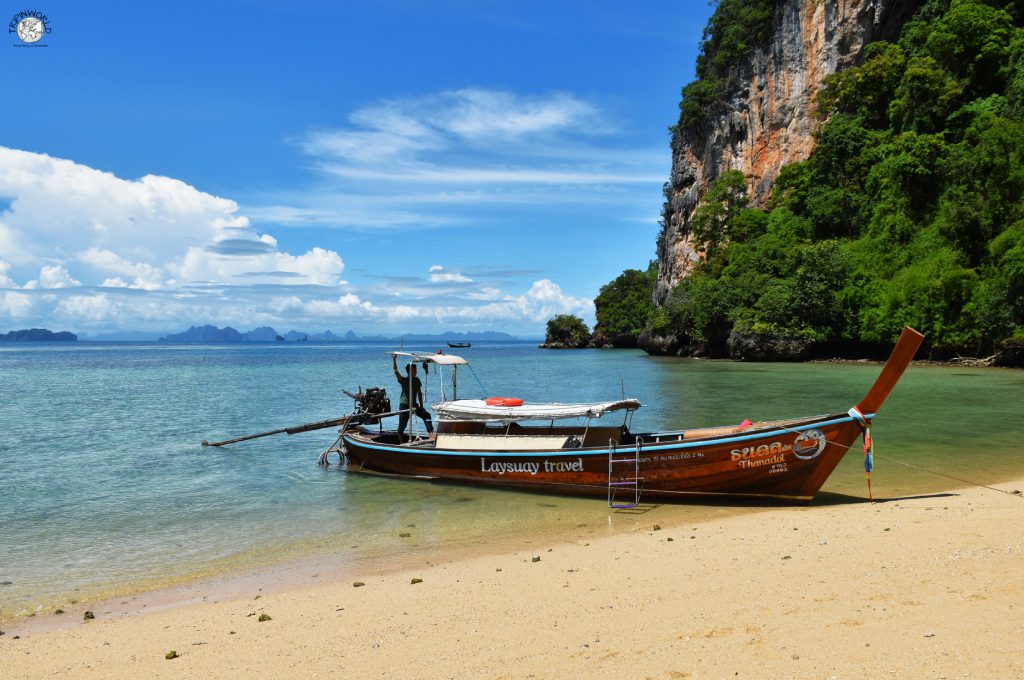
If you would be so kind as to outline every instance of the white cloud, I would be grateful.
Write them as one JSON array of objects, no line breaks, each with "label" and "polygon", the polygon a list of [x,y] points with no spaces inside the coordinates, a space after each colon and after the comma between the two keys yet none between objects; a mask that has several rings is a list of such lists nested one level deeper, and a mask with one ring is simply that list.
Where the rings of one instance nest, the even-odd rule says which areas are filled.
[{"label": "white cloud", "polygon": [[450,282],[461,283],[465,283],[472,282],[472,279],[456,272],[445,272],[443,273],[435,273],[430,275],[431,282],[438,283]]},{"label": "white cloud", "polygon": [[356,229],[419,228],[480,223],[479,206],[490,204],[548,213],[550,204],[592,213],[597,203],[610,203],[618,210],[635,212],[657,201],[670,162],[661,145],[637,149],[629,132],[617,129],[608,113],[594,101],[569,92],[526,93],[494,89],[467,88],[371,102],[351,112],[340,126],[306,131],[292,141],[311,158],[322,179],[311,190],[268,196],[268,205],[247,207],[249,214],[288,225],[331,226]]},{"label": "white cloud", "polygon": [[[133,282],[130,287],[148,290],[155,290],[162,286],[162,273],[160,269],[151,265],[142,263],[133,263],[111,251],[94,247],[90,247],[78,255],[78,260],[91,266],[100,272],[125,275],[133,278]],[[108,286],[107,281],[120,282],[119,287],[129,286],[119,277],[115,279],[108,279],[101,285]],[[111,285],[119,286],[115,282]]]},{"label": "white cloud", "polygon": [[457,272],[444,271],[444,267],[440,265],[432,265],[429,269],[429,280],[433,283],[468,283],[473,281],[473,279]]},{"label": "white cloud", "polygon": [[114,309],[113,305],[106,295],[74,295],[63,299],[58,302],[54,311],[56,315],[77,321],[92,323],[106,321],[111,315]]},{"label": "white cloud", "polygon": [[13,318],[19,318],[28,316],[33,306],[32,298],[25,293],[6,292],[0,296],[0,313],[5,313]]},{"label": "white cloud", "polygon": [[593,316],[594,311],[593,300],[575,297],[564,294],[560,286],[548,279],[542,279],[534,282],[525,295],[505,298],[509,303],[513,303],[524,315],[536,321],[543,321],[557,314],[576,314],[588,317]]},{"label": "white cloud", "polygon": [[272,300],[267,307],[275,313],[286,313],[300,319],[316,319],[325,323],[368,321],[391,325],[403,322],[430,322],[434,324],[456,324],[481,326],[497,322],[506,323],[542,322],[557,314],[568,313],[593,317],[593,305],[592,300],[565,295],[558,285],[546,278],[534,282],[529,290],[521,295],[500,297],[500,290],[485,287],[480,293],[468,295],[472,299],[489,302],[483,305],[451,304],[382,304],[362,299],[354,293],[347,293],[332,300],[303,300],[297,296],[279,297]]},{"label": "white cloud", "polygon": [[341,296],[336,301],[311,301],[305,305],[306,311],[314,315],[320,315],[328,318],[335,317],[347,318],[354,315],[362,316],[367,313],[376,314],[382,310],[371,302],[361,300],[357,295],[349,293]]},{"label": "white cloud", "polygon": [[67,269],[62,265],[45,265],[41,268],[38,280],[31,281],[25,285],[26,289],[44,288],[45,289],[56,289],[80,286],[81,282],[71,277]]},{"label": "white cloud", "polygon": [[528,137],[535,138],[567,131],[583,132],[587,134],[604,133],[610,129],[595,106],[568,93],[553,93],[536,97],[501,91],[469,88],[444,92],[417,98],[402,98],[386,100],[356,110],[349,116],[350,128],[309,132],[301,141],[302,147],[311,155],[332,157],[356,164],[390,165],[397,161],[412,161],[424,152],[445,149],[456,143],[516,144]]},{"label": "white cloud", "polygon": [[478,291],[467,293],[467,297],[474,300],[489,301],[497,300],[501,297],[501,293],[500,289],[485,286]]},{"label": "white cloud", "polygon": [[[499,328],[516,332],[532,332],[552,314],[566,312],[592,316],[591,300],[573,297],[535,270],[500,274],[485,268],[455,268],[434,263],[418,276],[389,277],[387,271],[364,275],[371,282],[351,285],[341,278],[347,267],[339,253],[314,243],[288,253],[269,229],[253,227],[234,201],[207,194],[179,180],[148,175],[140,179],[124,179],[71,161],[0,147],[0,195],[11,200],[0,216],[0,319],[17,319],[26,326],[58,324],[75,331],[138,330],[174,331],[192,324],[212,323],[246,329],[259,325],[304,329],[325,328],[388,332],[436,329],[441,325],[468,329]],[[404,118],[396,113],[382,118],[398,133],[419,140],[408,151],[416,155],[458,140],[475,143],[480,116],[499,114],[483,102],[466,98],[468,111],[411,111]],[[556,107],[534,102],[498,124],[495,134],[526,145],[540,136],[570,131],[585,107],[556,116]],[[370,213],[385,205],[390,186],[382,186],[380,193],[357,207]],[[434,215],[434,225],[459,218]],[[316,215],[333,214],[338,205],[333,203]],[[432,165],[417,158],[408,166]],[[369,121],[353,114],[353,121]]]},{"label": "white cloud", "polygon": [[[43,287],[98,285],[126,283],[131,288],[150,290],[194,280],[227,283],[274,282],[284,284],[335,284],[344,266],[339,254],[319,247],[298,255],[277,250],[277,240],[268,234],[257,234],[234,201],[205,193],[177,179],[150,175],[132,181],[76,163],[44,155],[0,147],[0,196],[12,197],[9,209],[0,216],[0,257],[16,264],[39,264],[56,260],[75,265],[74,277],[63,264],[44,266],[36,285]],[[165,280],[165,273],[172,273],[177,279]]]},{"label": "white cloud", "polygon": [[180,252],[186,243],[205,242],[229,230],[248,228],[248,219],[237,214],[238,206],[232,201],[206,194],[178,180],[150,175],[137,180],[128,180],[70,161],[39,154],[0,147],[0,195],[13,197],[9,210],[2,217],[3,225],[13,233],[24,258],[56,255],[66,257],[93,246],[115,249],[123,256],[138,261],[162,253]]},{"label": "white cloud", "polygon": [[525,97],[506,92],[477,89],[466,89],[444,94],[450,103],[433,111],[432,122],[439,127],[468,138],[483,138],[504,137],[516,139],[525,135],[543,133],[586,126],[593,132],[607,132],[609,126],[600,117],[596,107],[567,93],[556,93],[543,97]]},{"label": "white cloud", "polygon": [[411,98],[385,100],[354,111],[349,118],[350,127],[309,132],[299,141],[303,151],[322,160],[321,168],[329,174],[355,181],[415,182],[430,184],[489,184],[582,185],[662,182],[665,173],[663,154],[652,164],[648,154],[592,147],[595,136],[605,140],[613,129],[597,106],[570,93],[557,92],[540,95],[527,95],[504,91],[470,88]]},{"label": "white cloud", "polygon": [[18,288],[17,284],[10,278],[8,274],[12,268],[12,264],[3,260],[0,260],[0,288]]},{"label": "white cloud", "polygon": [[237,255],[229,256],[194,247],[189,249],[181,263],[167,266],[178,277],[187,281],[202,282],[230,281],[252,283],[337,285],[345,266],[341,258],[336,252],[315,247],[302,255],[296,256],[275,251],[261,254]]}]

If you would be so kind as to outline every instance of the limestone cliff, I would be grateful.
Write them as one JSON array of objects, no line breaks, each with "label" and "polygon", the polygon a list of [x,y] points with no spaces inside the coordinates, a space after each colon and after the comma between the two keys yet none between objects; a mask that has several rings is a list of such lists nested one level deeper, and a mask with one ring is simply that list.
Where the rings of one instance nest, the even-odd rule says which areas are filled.
[{"label": "limestone cliff", "polygon": [[783,164],[807,158],[814,146],[814,134],[820,121],[814,116],[813,101],[826,76],[857,63],[866,44],[879,39],[892,40],[922,0],[778,0],[768,38],[738,64],[721,107],[697,130],[682,127],[672,139],[672,171],[666,195],[663,230],[658,247],[659,272],[654,289],[654,304],[662,305],[670,292],[692,270],[698,259],[698,245],[691,238],[690,221],[704,191],[722,171],[740,169],[747,179],[753,206],[762,206],[770,196],[774,180]]}]

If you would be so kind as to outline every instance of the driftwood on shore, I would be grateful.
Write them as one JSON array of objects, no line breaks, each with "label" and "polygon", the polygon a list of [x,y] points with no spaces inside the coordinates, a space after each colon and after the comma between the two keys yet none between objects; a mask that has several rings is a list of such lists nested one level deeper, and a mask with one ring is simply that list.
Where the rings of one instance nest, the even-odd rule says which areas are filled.
[{"label": "driftwood on shore", "polygon": [[982,358],[957,356],[950,359],[947,363],[960,366],[973,367],[989,367],[997,365],[999,354],[994,354],[990,356]]}]

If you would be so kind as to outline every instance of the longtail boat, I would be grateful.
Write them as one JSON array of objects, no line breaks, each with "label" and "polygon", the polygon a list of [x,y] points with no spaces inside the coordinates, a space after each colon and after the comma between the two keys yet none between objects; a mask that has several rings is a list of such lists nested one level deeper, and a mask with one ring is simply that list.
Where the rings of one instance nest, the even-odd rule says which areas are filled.
[{"label": "longtail boat", "polygon": [[[399,432],[366,426],[387,414],[360,407],[344,424],[334,449],[346,458],[349,471],[566,494],[577,494],[607,497],[610,507],[634,507],[643,499],[726,498],[809,503],[858,437],[864,437],[865,470],[871,474],[870,428],[872,420],[908,366],[924,338],[919,332],[906,327],[873,386],[859,403],[848,411],[808,417],[659,432],[636,433],[629,431],[630,414],[641,406],[635,399],[583,404],[527,404],[509,398],[457,399],[457,369],[468,362],[454,355],[397,353],[415,363],[452,369],[452,399],[433,404],[439,420],[437,433],[403,435]],[[626,413],[622,424],[609,426],[593,422],[618,410]],[[571,418],[576,424],[561,425]]]}]

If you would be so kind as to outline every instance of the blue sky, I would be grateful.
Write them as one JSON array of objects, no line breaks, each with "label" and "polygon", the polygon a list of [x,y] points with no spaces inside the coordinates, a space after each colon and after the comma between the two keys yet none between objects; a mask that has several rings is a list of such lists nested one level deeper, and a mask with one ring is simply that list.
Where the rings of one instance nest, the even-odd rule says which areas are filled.
[{"label": "blue sky", "polygon": [[[711,10],[704,2],[403,2],[276,3],[240,1],[195,3],[39,3],[52,29],[40,48],[22,48],[12,33],[0,47],[8,85],[0,111],[0,331],[37,325],[89,333],[119,330],[176,331],[193,323],[364,332],[427,332],[492,329],[536,336],[553,313],[576,313],[593,322],[592,300],[601,286],[627,268],[642,268],[653,256],[662,189],[671,165],[667,129],[676,119],[680,87],[691,79],[699,38]],[[26,7],[8,4],[4,22]]]}]

